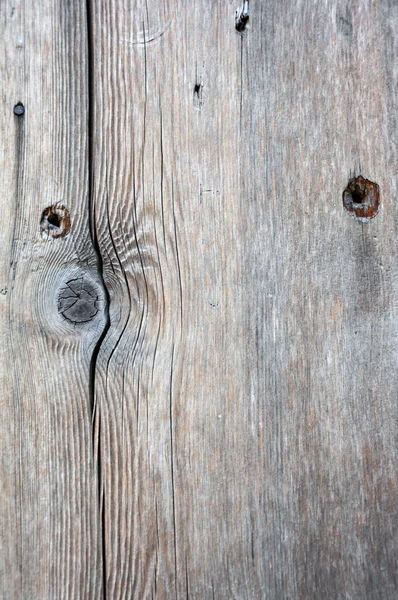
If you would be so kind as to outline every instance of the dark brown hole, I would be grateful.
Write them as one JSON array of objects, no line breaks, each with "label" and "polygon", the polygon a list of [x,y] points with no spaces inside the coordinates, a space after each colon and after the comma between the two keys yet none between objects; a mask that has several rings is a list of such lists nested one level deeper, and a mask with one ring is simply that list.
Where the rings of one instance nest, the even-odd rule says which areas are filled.
[{"label": "dark brown hole", "polygon": [[194,94],[198,95],[200,94],[200,90],[201,86],[199,83],[196,83],[194,87]]},{"label": "dark brown hole", "polygon": [[43,211],[40,223],[40,228],[44,239],[64,237],[69,233],[71,226],[69,211],[62,205],[57,204],[48,207]]},{"label": "dark brown hole", "polygon": [[351,192],[353,202],[359,204],[363,203],[366,197],[366,191],[362,189],[358,186],[355,186],[353,190]]},{"label": "dark brown hole", "polygon": [[378,184],[367,179],[366,179],[360,175],[351,179],[343,193],[343,204],[345,209],[361,221],[366,222],[375,217],[378,212],[380,204],[380,193]]},{"label": "dark brown hole", "polygon": [[59,228],[61,223],[61,220],[59,216],[55,213],[51,213],[48,217],[47,219],[49,224]]}]

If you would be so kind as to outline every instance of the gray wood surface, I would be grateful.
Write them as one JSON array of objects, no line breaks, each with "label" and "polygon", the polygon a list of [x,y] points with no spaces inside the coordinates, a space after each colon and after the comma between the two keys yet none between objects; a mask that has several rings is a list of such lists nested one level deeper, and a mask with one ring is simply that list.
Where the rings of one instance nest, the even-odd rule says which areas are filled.
[{"label": "gray wood surface", "polygon": [[[104,326],[103,310],[88,324],[75,324],[65,319],[58,310],[59,295],[65,295],[68,283],[82,279],[98,281],[97,261],[90,239],[88,223],[88,141],[87,26],[85,5],[81,2],[33,1],[0,2],[0,63],[1,83],[0,188],[2,213],[0,231],[0,597],[6,599],[99,598],[102,581],[102,568],[97,473],[93,459],[93,441],[91,421],[90,364],[93,349]],[[71,230],[69,236],[53,238],[41,232],[42,211],[53,205],[66,206],[71,216]],[[13,109],[19,101],[25,106],[25,114],[15,117]]]},{"label": "gray wood surface", "polygon": [[[398,346],[397,185],[398,3],[388,0],[250,1],[250,20],[241,34],[235,28],[237,1],[89,0],[88,5],[43,1],[0,4],[4,45],[0,66],[3,75],[1,156],[3,204],[0,301],[1,483],[1,593],[3,598],[132,598],[389,600],[397,598],[397,520]],[[351,178],[360,174],[380,187],[381,208],[375,219],[363,224],[343,210],[342,194]],[[56,202],[70,210],[71,232],[63,238],[41,212]],[[21,100],[26,114],[16,118],[12,109]]]}]

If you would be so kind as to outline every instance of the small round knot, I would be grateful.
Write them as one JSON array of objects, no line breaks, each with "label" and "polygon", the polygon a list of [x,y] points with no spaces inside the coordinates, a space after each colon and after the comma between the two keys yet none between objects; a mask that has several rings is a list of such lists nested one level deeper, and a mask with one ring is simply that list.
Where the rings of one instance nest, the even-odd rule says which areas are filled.
[{"label": "small round knot", "polygon": [[366,179],[359,175],[358,177],[351,179],[343,193],[343,205],[346,211],[357,218],[360,222],[366,222],[375,217],[378,212],[380,204],[380,194],[378,184]]}]

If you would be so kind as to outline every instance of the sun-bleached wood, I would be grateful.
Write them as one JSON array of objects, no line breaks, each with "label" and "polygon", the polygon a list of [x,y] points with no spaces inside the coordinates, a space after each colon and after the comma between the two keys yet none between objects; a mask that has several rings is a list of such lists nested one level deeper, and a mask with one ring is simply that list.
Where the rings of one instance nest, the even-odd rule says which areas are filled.
[{"label": "sun-bleached wood", "polygon": [[[67,598],[242,600],[395,599],[397,595],[398,415],[398,242],[397,183],[398,5],[391,0],[250,1],[250,22],[239,17],[240,34],[234,27],[239,1],[114,0],[7,2],[0,3],[2,97],[0,119],[1,207],[0,246],[0,597],[32,600]],[[365,225],[343,211],[342,194],[352,176],[359,174],[380,186],[381,212]],[[71,222],[70,234],[56,239],[39,232],[52,205],[67,207]],[[17,101],[26,107],[21,118],[12,113]]]},{"label": "sun-bleached wood", "polygon": [[[103,503],[105,587],[109,598],[281,599],[286,598],[395,598],[397,591],[397,351],[398,295],[396,194],[397,190],[397,6],[389,1],[251,2],[250,24],[241,36],[235,29],[235,5],[230,2],[118,1],[92,0],[93,44],[93,190],[98,239],[110,301],[110,328],[98,357],[96,377],[96,425],[100,446]],[[383,207],[375,220],[363,226],[343,211],[342,193],[354,172],[379,184]]]},{"label": "sun-bleached wood", "polygon": [[[90,398],[90,362],[94,347],[104,326],[103,310],[89,325],[69,323],[58,311],[58,295],[67,282],[83,276],[97,283],[98,277],[97,260],[89,237],[88,182],[88,143],[87,21],[84,3],[43,0],[0,2],[0,67],[2,92],[0,100],[0,187],[2,212],[0,230],[0,597],[6,599],[50,600],[65,598],[97,598],[101,597],[102,569],[97,472],[94,464]],[[54,204],[66,206],[70,213],[71,229],[69,236],[51,239],[41,236],[40,223],[43,210]],[[14,116],[13,108],[19,101],[26,107],[23,116]]]}]

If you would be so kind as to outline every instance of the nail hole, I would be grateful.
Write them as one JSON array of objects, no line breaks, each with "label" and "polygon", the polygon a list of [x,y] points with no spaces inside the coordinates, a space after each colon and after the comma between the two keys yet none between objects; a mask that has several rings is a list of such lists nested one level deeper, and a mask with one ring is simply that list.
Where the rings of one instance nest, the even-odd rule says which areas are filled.
[{"label": "nail hole", "polygon": [[25,110],[23,104],[20,102],[14,106],[14,114],[17,116],[21,116],[24,114]]},{"label": "nail hole", "polygon": [[201,85],[200,83],[196,83],[194,87],[194,95],[195,93],[198,97],[200,95]]},{"label": "nail hole", "polygon": [[71,227],[69,211],[63,205],[55,205],[48,207],[43,211],[40,223],[41,234],[44,239],[57,238],[66,236],[69,232]]},{"label": "nail hole", "polygon": [[359,175],[358,177],[351,179],[343,193],[343,205],[346,211],[364,223],[375,217],[378,212],[380,204],[380,194],[378,184],[366,179]]}]

